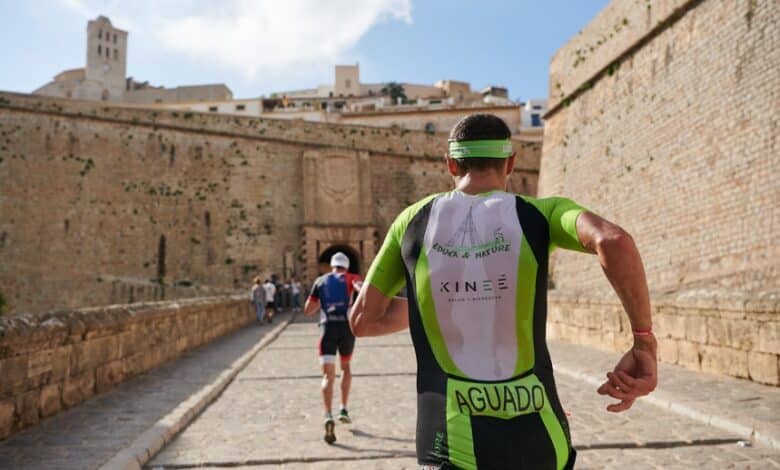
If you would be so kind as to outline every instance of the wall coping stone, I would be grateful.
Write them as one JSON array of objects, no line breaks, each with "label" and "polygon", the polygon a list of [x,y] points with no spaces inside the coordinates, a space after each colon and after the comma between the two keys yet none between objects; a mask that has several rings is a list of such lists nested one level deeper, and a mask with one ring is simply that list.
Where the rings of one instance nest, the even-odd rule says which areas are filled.
[{"label": "wall coping stone", "polygon": [[[115,122],[119,124],[156,129],[170,129],[239,138],[245,138],[320,148],[337,148],[417,158],[440,158],[446,150],[446,140],[421,131],[362,125],[327,123],[207,113],[192,111],[151,109],[142,107],[76,100],[0,91],[0,109],[47,114]],[[409,139],[415,139],[414,149],[422,149],[422,154],[410,150]],[[388,139],[376,139],[376,135],[388,135]]]},{"label": "wall coping stone", "polygon": [[214,304],[245,300],[245,295],[224,295],[210,297],[111,305],[103,307],[93,307],[81,309],[51,311],[41,314],[21,314],[0,318],[0,358],[11,357],[5,346],[23,343],[46,342],[50,348],[74,342],[72,336],[78,336],[81,341],[87,332],[114,328],[116,332],[128,330],[134,324],[160,318],[169,317],[186,309],[194,309]]}]

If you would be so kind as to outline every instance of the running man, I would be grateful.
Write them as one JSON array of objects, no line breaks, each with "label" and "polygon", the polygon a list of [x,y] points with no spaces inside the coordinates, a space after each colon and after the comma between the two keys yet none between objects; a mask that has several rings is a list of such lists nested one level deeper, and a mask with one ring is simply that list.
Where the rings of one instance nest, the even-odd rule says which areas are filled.
[{"label": "running man", "polygon": [[336,352],[339,354],[342,373],[341,384],[341,403],[338,421],[350,423],[351,419],[348,413],[347,406],[352,376],[350,362],[356,340],[349,327],[348,314],[353,293],[361,277],[347,272],[349,268],[349,259],[344,253],[338,252],[331,257],[330,263],[332,271],[316,279],[304,307],[304,315],[311,315],[318,311],[320,312],[320,326],[322,331],[319,346],[319,355],[323,373],[322,394],[325,413],[325,440],[329,445],[336,441],[335,423],[331,412],[335,372]]},{"label": "running man", "polygon": [[[350,323],[356,336],[383,335],[410,328],[417,359],[418,420],[416,441],[418,461],[423,468],[558,469],[573,467],[576,455],[571,445],[568,424],[557,395],[551,361],[545,341],[546,295],[549,254],[554,247],[596,254],[605,274],[622,302],[633,329],[633,346],[622,358],[597,392],[620,400],[606,408],[613,413],[629,409],[637,398],[651,392],[657,384],[656,341],[652,334],[649,298],[642,261],[631,236],[619,227],[561,196],[538,199],[505,192],[515,161],[508,127],[498,116],[477,113],[461,120],[451,131],[445,163],[457,186],[453,191],[429,196],[406,208],[393,222],[353,307]],[[407,283],[408,299],[393,296]]]},{"label": "running man", "polygon": [[275,306],[276,285],[270,280],[266,279],[263,287],[265,291],[266,297],[266,320],[268,323],[272,323],[274,314]]}]

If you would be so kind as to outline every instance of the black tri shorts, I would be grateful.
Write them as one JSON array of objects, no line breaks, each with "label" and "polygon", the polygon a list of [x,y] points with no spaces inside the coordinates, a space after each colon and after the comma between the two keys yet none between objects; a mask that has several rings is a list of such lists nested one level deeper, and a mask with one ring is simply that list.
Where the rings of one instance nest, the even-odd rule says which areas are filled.
[{"label": "black tri shorts", "polygon": [[337,351],[343,363],[350,360],[354,349],[355,338],[350,329],[347,321],[329,321],[320,325],[321,331],[321,335],[319,345],[319,353],[322,363],[334,363]]}]

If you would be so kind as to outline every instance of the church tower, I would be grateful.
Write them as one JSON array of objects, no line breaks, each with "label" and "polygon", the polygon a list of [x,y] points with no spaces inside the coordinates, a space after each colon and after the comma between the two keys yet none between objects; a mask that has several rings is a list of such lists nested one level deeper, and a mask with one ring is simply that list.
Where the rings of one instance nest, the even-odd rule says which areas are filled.
[{"label": "church tower", "polygon": [[87,86],[97,87],[88,94],[103,100],[117,101],[123,99],[126,83],[127,32],[113,27],[109,19],[101,15],[96,19],[88,22],[87,31],[87,61],[85,75]]}]

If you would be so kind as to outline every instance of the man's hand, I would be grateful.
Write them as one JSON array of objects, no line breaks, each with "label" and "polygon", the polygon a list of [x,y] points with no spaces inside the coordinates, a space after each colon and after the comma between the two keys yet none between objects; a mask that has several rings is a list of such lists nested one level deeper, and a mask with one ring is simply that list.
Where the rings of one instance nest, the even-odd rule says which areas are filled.
[{"label": "man's hand", "polygon": [[608,380],[598,388],[598,393],[618,399],[621,402],[608,405],[607,410],[611,412],[621,412],[630,408],[636,399],[653,391],[657,385],[657,367],[656,352],[657,346],[655,338],[651,336],[635,336],[635,344],[629,351],[625,353],[612,372],[606,373]]}]

